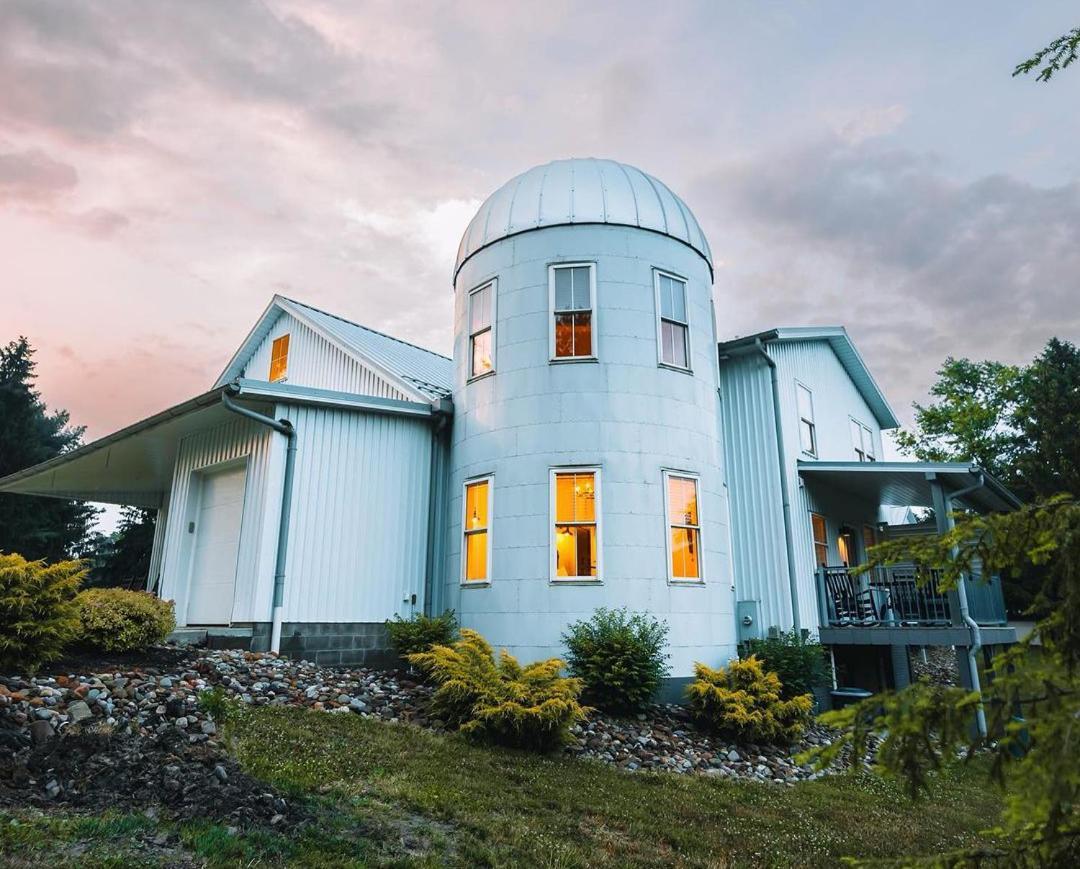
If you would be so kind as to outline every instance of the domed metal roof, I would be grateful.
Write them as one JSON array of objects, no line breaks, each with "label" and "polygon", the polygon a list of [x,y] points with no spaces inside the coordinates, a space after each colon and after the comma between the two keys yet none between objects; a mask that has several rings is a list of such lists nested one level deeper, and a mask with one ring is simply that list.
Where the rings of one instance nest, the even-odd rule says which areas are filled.
[{"label": "domed metal roof", "polygon": [[588,158],[576,158],[555,161],[532,168],[510,180],[488,197],[470,223],[461,240],[454,269],[454,280],[465,261],[482,248],[506,237],[545,227],[573,224],[609,224],[635,227],[663,234],[683,242],[701,255],[713,271],[711,251],[702,229],[688,206],[662,182],[634,167],[611,160]]}]

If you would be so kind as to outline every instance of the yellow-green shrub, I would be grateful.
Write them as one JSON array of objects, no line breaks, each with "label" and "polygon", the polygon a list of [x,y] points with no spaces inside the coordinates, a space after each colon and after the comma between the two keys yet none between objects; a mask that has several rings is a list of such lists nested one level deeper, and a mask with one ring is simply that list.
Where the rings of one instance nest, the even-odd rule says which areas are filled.
[{"label": "yellow-green shrub", "polygon": [[811,720],[813,702],[810,694],[799,695],[787,700],[781,699],[782,685],[776,673],[766,671],[755,655],[730,662],[727,668],[714,669],[700,663],[695,663],[695,680],[687,687],[687,695],[693,715],[702,726],[728,737],[742,742],[787,744],[796,741],[805,731]]},{"label": "yellow-green shrub", "polygon": [[44,663],[59,657],[65,646],[77,635],[79,623],[75,599],[86,572],[81,561],[64,561],[48,565],[43,561],[29,561],[17,554],[0,554],[0,673],[33,672]]},{"label": "yellow-green shrub", "polygon": [[147,592],[110,588],[96,588],[82,592],[76,598],[80,624],[79,642],[106,652],[119,652],[143,649],[154,643],[163,641],[175,628],[174,606],[172,601],[164,601]]},{"label": "yellow-green shrub", "polygon": [[433,698],[433,711],[467,735],[499,744],[541,751],[551,750],[567,741],[569,728],[586,716],[588,709],[578,702],[582,684],[580,679],[561,676],[563,661],[552,658],[522,667],[512,655],[502,649],[497,661],[490,645],[478,632],[462,629],[461,639],[450,645],[435,645],[429,651],[407,655],[409,662],[426,672],[438,686]]}]

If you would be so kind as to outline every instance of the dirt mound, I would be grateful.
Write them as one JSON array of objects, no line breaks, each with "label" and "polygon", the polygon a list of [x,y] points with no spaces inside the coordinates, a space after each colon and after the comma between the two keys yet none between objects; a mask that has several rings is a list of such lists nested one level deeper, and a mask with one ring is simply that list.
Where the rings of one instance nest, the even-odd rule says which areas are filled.
[{"label": "dirt mound", "polygon": [[191,743],[185,735],[173,729],[151,736],[123,734],[106,728],[80,729],[72,727],[43,745],[0,759],[0,805],[64,806],[96,812],[111,809],[142,811],[153,805],[169,816],[181,820],[202,818],[238,826],[290,826],[307,821],[307,813],[265,784],[246,775],[218,744],[211,742]]}]

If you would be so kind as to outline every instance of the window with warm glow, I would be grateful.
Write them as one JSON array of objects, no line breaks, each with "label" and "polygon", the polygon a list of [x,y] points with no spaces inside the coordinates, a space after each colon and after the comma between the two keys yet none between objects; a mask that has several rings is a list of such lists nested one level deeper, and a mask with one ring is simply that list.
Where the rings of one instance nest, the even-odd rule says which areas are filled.
[{"label": "window with warm glow", "polygon": [[877,531],[872,525],[863,525],[863,532],[864,560],[869,557],[869,551],[872,547],[877,545]]},{"label": "window with warm glow", "polygon": [[289,333],[274,339],[272,346],[269,379],[271,382],[283,380],[286,377],[289,346]]},{"label": "window with warm glow", "polygon": [[812,394],[810,390],[800,383],[796,383],[797,402],[799,421],[800,446],[804,453],[817,456],[816,427],[814,419]]},{"label": "window with warm glow", "polygon": [[686,298],[686,285],[684,281],[661,272],[655,272],[659,319],[660,361],[664,364],[686,369],[689,368],[689,334]]},{"label": "window with warm glow", "polygon": [[554,554],[553,574],[555,579],[598,579],[599,572],[599,471],[595,469],[583,470],[553,472]]},{"label": "window with warm glow", "polygon": [[702,580],[700,526],[698,502],[698,483],[697,478],[670,473],[666,475],[670,557],[670,577],[675,580]]},{"label": "window with warm glow", "polygon": [[811,512],[813,541],[815,553],[815,563],[820,566],[827,565],[829,556],[828,553],[827,530],[825,518],[818,514]]},{"label": "window with warm glow", "polygon": [[856,459],[861,462],[871,462],[875,461],[872,431],[866,426],[852,418],[850,421],[852,442]]},{"label": "window with warm glow", "polygon": [[476,289],[469,295],[469,321],[470,377],[477,377],[494,370],[493,331],[492,327],[495,284],[492,282]]},{"label": "window with warm glow", "polygon": [[552,359],[592,358],[595,354],[593,332],[595,304],[594,267],[591,263],[551,266],[549,276],[553,315]]},{"label": "window with warm glow", "polygon": [[490,543],[489,524],[492,477],[466,482],[464,493],[463,538],[463,579],[465,583],[489,581]]}]

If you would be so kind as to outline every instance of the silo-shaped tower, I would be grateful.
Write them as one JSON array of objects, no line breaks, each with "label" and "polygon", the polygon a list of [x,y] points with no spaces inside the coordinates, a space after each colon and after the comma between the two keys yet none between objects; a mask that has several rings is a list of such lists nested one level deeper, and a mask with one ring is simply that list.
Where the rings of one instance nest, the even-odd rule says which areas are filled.
[{"label": "silo-shaped tower", "polygon": [[727,500],[719,441],[717,347],[712,302],[712,262],[709,246],[691,210],[661,182],[631,166],[608,160],[569,159],[538,166],[511,180],[485,201],[463,235],[455,266],[454,416],[450,464],[449,569],[436,605],[456,608],[461,622],[527,661],[565,653],[560,636],[570,622],[589,617],[598,606],[650,612],[669,622],[672,678],[690,676],[693,662],[723,663],[736,652]]}]

